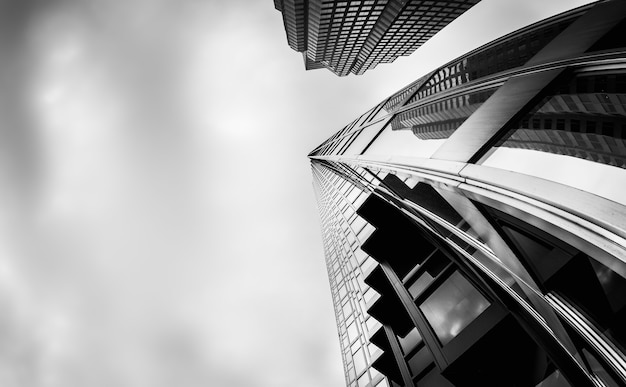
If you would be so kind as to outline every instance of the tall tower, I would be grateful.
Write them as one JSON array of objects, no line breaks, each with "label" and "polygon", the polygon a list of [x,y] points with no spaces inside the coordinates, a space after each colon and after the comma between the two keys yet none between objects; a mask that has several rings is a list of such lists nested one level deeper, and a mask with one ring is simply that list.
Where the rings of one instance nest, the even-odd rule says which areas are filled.
[{"label": "tall tower", "polygon": [[325,67],[339,76],[344,76],[350,73],[361,74],[381,63],[392,63],[397,57],[409,55],[439,31],[480,0],[446,0],[434,1],[412,0],[354,0],[350,1],[322,0],[274,0],[275,8],[282,13],[289,46],[296,51],[302,52],[306,70]]},{"label": "tall tower", "polygon": [[309,154],[321,221],[324,247],[348,387],[401,386],[626,386],[626,76],[626,1],[612,0],[581,7],[516,31],[446,64],[389,97],[329,138]]}]

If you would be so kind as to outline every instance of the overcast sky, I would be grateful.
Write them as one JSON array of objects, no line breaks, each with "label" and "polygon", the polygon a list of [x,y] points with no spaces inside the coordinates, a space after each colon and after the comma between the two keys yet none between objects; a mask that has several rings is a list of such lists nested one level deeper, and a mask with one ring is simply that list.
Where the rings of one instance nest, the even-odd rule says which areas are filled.
[{"label": "overcast sky", "polygon": [[484,0],[412,55],[359,76],[339,78],[325,70],[304,72],[301,55],[288,48],[280,13],[274,10],[272,0],[0,0],[0,344],[0,385],[7,387],[176,386],[246,387],[343,386],[344,382],[307,153],[336,131],[387,96],[441,64],[496,37],[586,1]]}]

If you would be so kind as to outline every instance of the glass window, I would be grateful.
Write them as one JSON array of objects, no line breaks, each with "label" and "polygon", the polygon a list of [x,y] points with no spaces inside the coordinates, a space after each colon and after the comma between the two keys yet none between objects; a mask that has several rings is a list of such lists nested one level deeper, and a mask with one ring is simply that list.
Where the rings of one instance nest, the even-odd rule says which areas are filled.
[{"label": "glass window", "polygon": [[559,370],[555,370],[553,373],[548,376],[540,383],[535,387],[570,387],[570,384],[566,380]]},{"label": "glass window", "polygon": [[626,79],[626,72],[611,73],[609,78],[604,72],[584,72],[557,86],[524,117],[514,124],[506,134],[480,162],[484,165],[534,176],[578,188],[626,205],[626,199],[619,184],[604,184],[608,181],[618,181],[626,179]]},{"label": "glass window", "polygon": [[359,374],[364,370],[365,370],[367,364],[363,353],[362,349],[358,350],[353,356],[354,363],[357,374]]},{"label": "glass window", "polygon": [[389,385],[386,379],[387,378],[383,378],[375,387],[389,387]]},{"label": "glass window", "polygon": [[459,334],[462,330],[485,310],[490,304],[458,271],[455,272],[420,305],[420,309],[424,314],[440,341],[444,345]]},{"label": "glass window", "polygon": [[366,387],[370,381],[369,375],[366,371],[358,380],[358,387]]},{"label": "glass window", "polygon": [[413,328],[405,337],[398,337],[398,340],[404,354],[407,355],[422,342],[422,339],[417,328]]},{"label": "glass window", "polygon": [[421,140],[440,139],[446,139],[472,114],[497,90],[494,88],[489,90],[476,92],[460,96],[455,96],[442,101],[420,106],[414,108],[400,113],[395,116],[391,123],[394,130],[399,130],[406,129],[412,131],[415,136]]},{"label": "glass window", "polygon": [[414,377],[418,375],[424,371],[433,361],[432,355],[429,351],[426,346],[424,346],[409,358],[407,362],[409,369],[411,373]]},{"label": "glass window", "polygon": [[436,367],[434,367],[422,378],[418,381],[417,385],[421,387],[455,387],[449,381],[442,376]]},{"label": "glass window", "polygon": [[422,157],[426,158],[432,156],[437,149],[445,142],[445,139],[422,140],[418,138],[409,130],[393,130],[391,126],[387,126],[370,146],[363,153],[363,155],[382,155],[387,156],[391,154],[402,156]]},{"label": "glass window", "polygon": [[357,236],[358,240],[362,243],[369,238],[374,231],[375,231],[375,227],[370,225],[371,224],[366,224],[359,232]]},{"label": "glass window", "polygon": [[343,307],[344,318],[345,318],[350,315],[351,315],[352,311],[352,308],[350,303],[348,301]]},{"label": "glass window", "polygon": [[368,303],[377,293],[373,288],[370,288],[365,292],[364,296],[365,302]]},{"label": "glass window", "polygon": [[409,292],[415,300],[426,288],[443,270],[449,262],[442,254],[435,253],[423,264],[423,272],[419,275],[415,281],[409,284],[408,289]]},{"label": "glass window", "polygon": [[348,326],[347,329],[349,338],[351,342],[358,338],[358,330],[355,323],[354,322]]},{"label": "glass window", "polygon": [[379,122],[368,126],[360,130],[360,132],[342,154],[345,155],[360,155],[365,149],[368,145],[378,134],[383,127],[389,120],[383,120]]},{"label": "glass window", "polygon": [[371,317],[366,321],[366,325],[369,331],[372,332],[373,332],[378,329],[381,325],[375,318]]},{"label": "glass window", "polygon": [[609,374],[595,357],[590,352],[583,348],[582,350],[583,354],[587,360],[594,374],[600,378],[604,382],[606,386],[611,387],[618,387],[619,385]]},{"label": "glass window", "polygon": [[[626,349],[626,287],[626,279],[613,269],[555,238],[528,224],[507,217],[498,220],[503,230],[520,252],[546,290],[558,294],[589,319],[622,350]],[[623,263],[615,261],[615,269],[623,268]],[[495,211],[496,216],[506,216]],[[579,284],[586,284],[582,288]]]}]

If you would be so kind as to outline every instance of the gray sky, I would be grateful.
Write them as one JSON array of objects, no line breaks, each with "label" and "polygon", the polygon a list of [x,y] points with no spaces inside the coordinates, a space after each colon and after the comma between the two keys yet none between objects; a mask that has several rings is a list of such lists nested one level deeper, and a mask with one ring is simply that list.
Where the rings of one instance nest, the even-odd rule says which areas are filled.
[{"label": "gray sky", "polygon": [[330,135],[388,95],[437,66],[500,35],[586,1],[550,1],[484,0],[412,55],[359,76],[339,78],[324,69],[305,73],[300,55],[288,48],[281,18],[271,1],[145,0],[0,0],[0,310],[0,385],[9,387],[160,386],[260,386],[344,386],[344,382],[307,153]]}]

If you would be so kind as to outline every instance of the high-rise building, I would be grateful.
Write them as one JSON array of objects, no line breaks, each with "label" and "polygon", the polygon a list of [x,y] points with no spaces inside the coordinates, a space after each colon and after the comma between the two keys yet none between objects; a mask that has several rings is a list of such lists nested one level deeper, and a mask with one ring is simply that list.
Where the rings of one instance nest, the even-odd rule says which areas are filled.
[{"label": "high-rise building", "polygon": [[610,0],[587,5],[521,29],[477,49],[441,67],[392,95],[335,134],[309,154],[321,219],[323,241],[347,383],[349,387],[400,386],[517,386],[521,387],[626,386],[626,1]]},{"label": "high-rise building", "polygon": [[274,0],[275,8],[281,12],[289,46],[296,51],[302,52],[306,69],[326,68],[338,75],[361,74],[381,63],[390,63],[400,56],[410,55],[430,38],[480,0],[440,0],[436,1],[410,0]]}]

